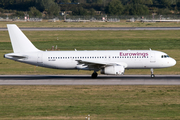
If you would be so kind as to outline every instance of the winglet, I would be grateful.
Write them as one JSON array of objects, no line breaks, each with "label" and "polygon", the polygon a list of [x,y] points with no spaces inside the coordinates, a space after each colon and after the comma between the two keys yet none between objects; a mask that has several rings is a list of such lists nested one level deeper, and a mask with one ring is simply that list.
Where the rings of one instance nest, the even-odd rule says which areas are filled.
[{"label": "winglet", "polygon": [[7,26],[11,42],[14,53],[29,52],[31,52],[40,51],[40,50],[36,48],[24,34],[17,26],[18,25],[12,24],[7,24]]}]

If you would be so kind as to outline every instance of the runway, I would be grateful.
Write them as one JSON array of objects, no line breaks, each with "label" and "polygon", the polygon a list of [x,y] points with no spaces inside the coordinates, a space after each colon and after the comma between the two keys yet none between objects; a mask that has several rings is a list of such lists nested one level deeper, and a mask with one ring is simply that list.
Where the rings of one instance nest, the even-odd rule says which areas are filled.
[{"label": "runway", "polygon": [[[180,27],[82,27],[84,28],[80,27],[74,27],[66,28],[56,27],[58,28],[54,27],[56,28],[20,28],[21,30],[26,31],[89,31],[104,30],[112,30],[116,31],[121,30],[180,30]],[[0,28],[0,31],[7,31],[7,28]]]},{"label": "runway", "polygon": [[0,75],[0,85],[180,85],[180,75],[156,75],[156,77],[154,78],[150,78],[150,75],[129,75],[117,76],[113,76],[99,75],[97,79],[92,79],[90,76],[86,75]]}]

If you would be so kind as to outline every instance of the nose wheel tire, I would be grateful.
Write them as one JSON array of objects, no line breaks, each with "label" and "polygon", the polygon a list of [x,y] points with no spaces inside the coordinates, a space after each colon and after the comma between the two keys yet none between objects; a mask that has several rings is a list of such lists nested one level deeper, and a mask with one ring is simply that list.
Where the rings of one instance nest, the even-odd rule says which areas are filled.
[{"label": "nose wheel tire", "polygon": [[153,74],[151,74],[151,78],[154,78],[156,76]]},{"label": "nose wheel tire", "polygon": [[94,72],[91,77],[93,78],[97,78],[98,74],[95,72]]}]

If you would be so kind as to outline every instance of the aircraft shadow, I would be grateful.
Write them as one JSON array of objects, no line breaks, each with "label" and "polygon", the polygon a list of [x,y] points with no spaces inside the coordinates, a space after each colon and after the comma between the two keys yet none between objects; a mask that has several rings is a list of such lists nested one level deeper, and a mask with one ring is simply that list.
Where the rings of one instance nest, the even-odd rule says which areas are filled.
[{"label": "aircraft shadow", "polygon": [[155,79],[160,80],[180,80],[180,75],[156,75],[156,77],[155,78],[151,78],[150,75],[133,75],[117,76],[101,76],[101,75],[99,76],[95,79],[91,78],[91,76],[85,75],[87,76],[83,75],[58,75],[60,76],[54,75],[9,75],[11,76],[6,75],[2,75],[1,77],[0,75],[0,80],[157,80]]}]

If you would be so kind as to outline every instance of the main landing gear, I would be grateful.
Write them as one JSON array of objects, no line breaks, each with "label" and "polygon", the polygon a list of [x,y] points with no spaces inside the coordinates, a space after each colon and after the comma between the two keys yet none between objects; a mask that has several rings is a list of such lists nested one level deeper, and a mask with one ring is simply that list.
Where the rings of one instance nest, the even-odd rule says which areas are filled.
[{"label": "main landing gear", "polygon": [[153,68],[151,68],[151,78],[154,78],[155,76],[153,73]]},{"label": "main landing gear", "polygon": [[97,78],[98,74],[94,71],[91,76],[93,78]]}]

